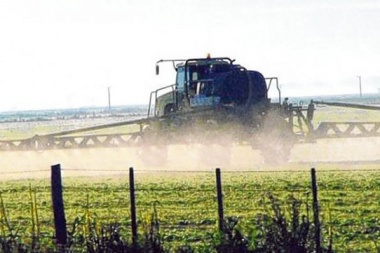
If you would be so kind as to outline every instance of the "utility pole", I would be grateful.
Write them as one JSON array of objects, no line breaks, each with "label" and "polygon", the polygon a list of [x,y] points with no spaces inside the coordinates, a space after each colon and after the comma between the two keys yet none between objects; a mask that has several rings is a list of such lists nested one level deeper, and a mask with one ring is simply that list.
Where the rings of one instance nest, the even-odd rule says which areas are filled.
[{"label": "utility pole", "polygon": [[110,87],[108,87],[108,106],[109,112],[111,109],[111,100]]},{"label": "utility pole", "polygon": [[359,80],[359,85],[360,97],[362,97],[362,91],[361,80],[361,76],[357,76]]}]

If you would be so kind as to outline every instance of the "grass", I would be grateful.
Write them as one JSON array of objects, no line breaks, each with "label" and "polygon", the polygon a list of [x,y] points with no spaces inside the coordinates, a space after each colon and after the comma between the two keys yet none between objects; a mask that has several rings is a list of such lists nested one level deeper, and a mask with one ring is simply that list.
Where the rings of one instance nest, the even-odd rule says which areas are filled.
[{"label": "grass", "polygon": [[[160,226],[160,232],[164,248],[175,248],[181,245],[188,245],[203,252],[208,247],[214,243],[217,229],[217,206],[214,173],[153,173],[152,174],[136,173],[136,195],[139,230],[140,234],[144,231],[142,224],[146,223],[155,208]],[[380,206],[380,171],[366,171],[360,170],[342,171],[326,166],[330,170],[317,171],[321,216],[323,227],[322,233],[325,246],[331,238],[336,252],[366,252],[380,250],[376,242],[380,235],[380,222],[378,210]],[[239,221],[235,228],[248,238],[256,238],[258,230],[257,221],[260,215],[270,213],[270,201],[265,197],[269,193],[276,197],[283,208],[285,217],[291,217],[291,205],[288,196],[293,196],[304,204],[311,202],[310,187],[310,174],[307,170],[290,172],[285,170],[281,172],[222,172],[225,217],[235,217]],[[102,178],[64,178],[64,196],[66,217],[71,227],[75,220],[90,212],[97,225],[118,224],[122,238],[130,238],[130,211],[128,185],[128,178],[126,174],[118,177]],[[31,204],[32,196],[29,185],[35,193],[35,208],[38,212],[38,220],[41,239],[40,244],[52,245],[51,240],[53,236],[51,199],[49,182],[45,180],[28,180],[26,181],[6,181],[0,183],[5,213],[14,231],[28,242],[33,234],[33,223],[36,219],[31,217]],[[305,205],[301,205],[302,212],[307,212]],[[250,247],[254,247],[254,241],[249,240]]]},{"label": "grass", "polygon": [[[310,174],[307,167],[292,168],[264,168],[259,172],[222,172],[225,217],[231,222],[227,235],[218,234],[215,177],[213,172],[190,173],[182,172],[177,173],[165,172],[136,173],[136,188],[137,212],[140,240],[149,235],[145,241],[160,242],[165,249],[174,249],[186,245],[200,252],[212,252],[217,246],[226,248],[237,243],[243,248],[258,249],[265,243],[287,244],[286,240],[271,242],[265,241],[264,236],[284,229],[284,222],[271,222],[285,220],[287,224],[295,224],[295,217],[299,219],[295,231],[307,223],[300,218],[308,213],[311,199],[310,188]],[[380,252],[380,222],[380,171],[377,165],[337,165],[318,165],[317,170],[322,226],[323,244],[325,248],[331,241],[335,252]],[[72,241],[77,245],[85,245],[85,235],[92,240],[93,247],[102,245],[97,236],[89,237],[91,233],[108,237],[120,236],[123,241],[131,242],[131,230],[128,175],[123,173],[118,177],[96,177],[64,178],[64,196],[66,217]],[[53,238],[54,234],[50,187],[49,181],[45,180],[0,181],[0,238],[7,238],[22,251],[24,245],[33,245],[32,248],[54,249]],[[4,123],[0,124],[0,139],[18,139],[95,125],[93,120],[68,120],[57,122],[26,122]],[[318,106],[314,119],[315,126],[324,121],[380,121],[380,113],[376,111]],[[125,133],[138,130],[138,126],[133,125],[90,132],[98,134]],[[159,234],[153,233],[151,224],[159,224]],[[282,215],[275,220],[276,214],[273,208],[276,204]],[[296,199],[300,214],[296,217],[293,207]],[[314,152],[313,148],[302,150],[302,152]],[[286,236],[290,240],[294,239],[294,233]],[[264,170],[282,170],[279,172],[269,172]],[[341,154],[348,151],[346,144]],[[357,150],[357,143],[352,150]],[[228,239],[223,241],[223,235]]]},{"label": "grass", "polygon": [[[20,122],[14,122],[0,123],[0,140],[19,140],[23,139],[30,138],[36,135],[42,135],[61,132],[64,131],[89,127],[97,125],[103,125],[108,124],[111,122],[116,122],[121,119],[119,119],[112,121],[107,121],[104,119],[79,119],[75,120],[70,120],[50,121],[42,121]],[[140,127],[138,124],[130,124],[132,125],[127,125],[110,128],[102,129],[91,131],[84,132],[84,134],[100,134],[129,133],[139,131]]]}]

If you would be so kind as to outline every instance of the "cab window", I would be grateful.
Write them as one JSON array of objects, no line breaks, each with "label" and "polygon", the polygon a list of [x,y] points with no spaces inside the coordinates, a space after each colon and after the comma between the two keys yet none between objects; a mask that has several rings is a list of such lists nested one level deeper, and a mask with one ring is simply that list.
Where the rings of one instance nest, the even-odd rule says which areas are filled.
[{"label": "cab window", "polygon": [[177,86],[177,90],[180,92],[184,92],[185,90],[185,72],[183,67],[179,67],[177,70],[177,78],[176,82]]}]

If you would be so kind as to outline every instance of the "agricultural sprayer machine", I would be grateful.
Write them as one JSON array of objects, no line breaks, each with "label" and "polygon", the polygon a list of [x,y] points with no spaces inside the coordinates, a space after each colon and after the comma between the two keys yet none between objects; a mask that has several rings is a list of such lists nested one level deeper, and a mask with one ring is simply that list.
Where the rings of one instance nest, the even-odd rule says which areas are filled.
[{"label": "agricultural sprayer machine", "polygon": [[[206,162],[212,160],[212,154],[218,153],[218,159],[228,162],[230,156],[229,151],[232,146],[243,145],[260,150],[265,162],[286,162],[295,143],[311,142],[323,138],[340,138],[380,136],[380,122],[321,122],[315,127],[313,123],[314,112],[317,105],[346,107],[380,111],[380,107],[345,103],[331,103],[311,100],[308,105],[294,105],[282,98],[277,77],[265,77],[259,72],[247,69],[227,57],[217,58],[208,58],[190,59],[159,60],[156,65],[156,71],[158,75],[162,63],[171,63],[176,73],[175,83],[153,91],[150,95],[147,118],[101,125],[35,136],[25,139],[0,141],[0,150],[4,151],[110,147],[138,147],[142,160],[150,164],[164,164],[167,158],[169,146],[182,145],[194,146],[198,149],[201,160]],[[133,131],[120,133],[108,133],[102,130],[130,125]],[[271,99],[267,94],[272,89],[277,95]]]}]

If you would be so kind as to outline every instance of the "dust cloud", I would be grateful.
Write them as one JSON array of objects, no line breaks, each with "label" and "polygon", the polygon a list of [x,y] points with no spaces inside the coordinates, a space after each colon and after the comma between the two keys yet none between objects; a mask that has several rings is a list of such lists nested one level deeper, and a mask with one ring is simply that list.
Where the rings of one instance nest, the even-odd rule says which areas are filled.
[{"label": "dust cloud", "polygon": [[[131,166],[137,171],[142,171],[146,173],[164,170],[183,171],[211,171],[218,167],[225,169],[251,168],[253,163],[262,164],[263,162],[259,152],[253,150],[249,147],[229,147],[226,149],[219,145],[214,145],[205,147],[201,145],[172,145],[167,148],[167,159],[166,163],[160,164],[147,164],[141,156],[150,155],[142,153],[139,148],[99,148],[37,151],[17,151],[1,152],[0,169],[0,180],[12,180],[38,178],[50,178],[50,169],[52,165],[61,164],[63,177],[91,177],[119,175],[123,174],[127,175]],[[236,166],[237,162],[240,166]]]},{"label": "dust cloud", "polygon": [[344,162],[348,163],[367,162],[380,163],[380,137],[369,137],[367,138],[350,138],[328,139],[321,139],[314,143],[309,143],[294,145],[296,146],[292,149],[291,160],[289,161],[300,162]]},{"label": "dust cloud", "polygon": [[[50,178],[50,167],[55,164],[61,164],[63,177],[90,177],[127,175],[130,167],[134,167],[136,171],[143,171],[148,173],[163,170],[176,172],[181,171],[212,171],[217,167],[227,170],[260,170],[265,171],[269,167],[265,163],[260,151],[253,149],[247,145],[225,145],[220,143],[208,145],[204,144],[170,145],[165,151],[167,157],[165,164],[146,164],[143,157],[151,154],[143,153],[139,147],[113,148],[101,148],[31,151],[5,151],[0,153],[0,180],[13,180],[35,178]],[[319,140],[314,143],[297,144],[292,148],[289,160],[290,164],[306,163],[314,166],[319,163],[338,162],[353,163],[367,162],[380,163],[380,137],[372,138],[330,139]],[[278,165],[279,168],[286,165]]]}]

